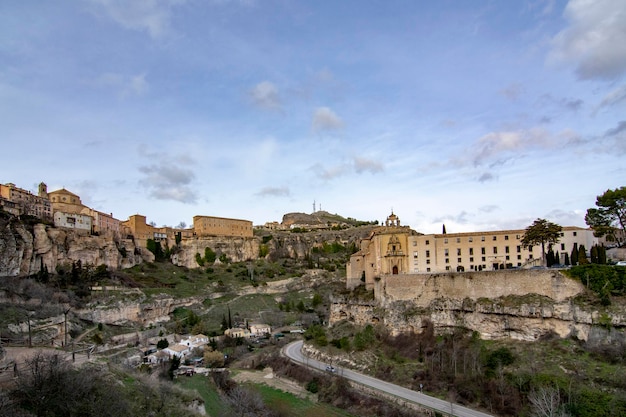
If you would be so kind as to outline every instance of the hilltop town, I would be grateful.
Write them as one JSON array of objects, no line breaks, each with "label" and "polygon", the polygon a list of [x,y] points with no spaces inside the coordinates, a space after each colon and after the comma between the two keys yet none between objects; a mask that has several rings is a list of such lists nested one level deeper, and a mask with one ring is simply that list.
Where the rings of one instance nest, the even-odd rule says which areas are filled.
[{"label": "hilltop town", "polygon": [[[285,231],[295,233],[309,231],[342,230],[366,225],[377,226],[371,236],[359,242],[359,253],[352,256],[348,266],[348,287],[355,287],[363,277],[369,289],[372,285],[373,278],[381,274],[427,273],[493,270],[536,267],[541,265],[542,256],[540,247],[521,245],[524,230],[479,231],[462,233],[446,233],[436,234],[423,234],[401,225],[399,217],[392,212],[384,223],[359,221],[323,212],[285,214],[281,222],[268,222],[261,226],[255,226],[248,220],[201,215],[194,216],[191,227],[159,227],[147,222],[147,216],[139,214],[132,215],[126,220],[119,220],[110,213],[99,211],[84,205],[78,195],[64,188],[48,192],[46,184],[42,182],[38,187],[38,193],[34,194],[11,183],[0,184],[0,209],[17,216],[22,215],[34,216],[59,228],[70,229],[83,234],[106,235],[118,238],[132,237],[134,245],[143,248],[156,244],[171,248],[183,241],[191,241],[211,237],[251,239],[256,234]],[[596,237],[591,229],[564,225],[558,244],[553,247],[555,264],[570,265],[570,254],[582,247],[588,256],[592,247],[606,243],[603,238]],[[373,260],[384,255],[386,260],[382,263]]]}]

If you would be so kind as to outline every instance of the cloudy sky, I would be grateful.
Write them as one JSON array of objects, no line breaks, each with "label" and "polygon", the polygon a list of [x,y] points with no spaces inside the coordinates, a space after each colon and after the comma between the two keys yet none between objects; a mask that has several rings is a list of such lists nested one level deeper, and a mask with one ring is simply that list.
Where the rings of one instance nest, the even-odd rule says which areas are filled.
[{"label": "cloudy sky", "polygon": [[158,225],[191,224],[195,214],[249,219],[256,224],[281,220],[284,213],[323,210],[363,220],[382,220],[393,210],[402,222],[423,233],[439,233],[444,222],[448,233],[525,227],[538,217],[566,225],[585,226],[584,215],[603,191],[626,185],[626,2],[622,0],[435,1],[391,0],[298,1],[294,0],[71,0],[40,1],[4,0],[0,4],[0,180],[34,191],[41,180],[52,190],[63,187],[81,196],[83,203],[123,220],[139,212]]}]

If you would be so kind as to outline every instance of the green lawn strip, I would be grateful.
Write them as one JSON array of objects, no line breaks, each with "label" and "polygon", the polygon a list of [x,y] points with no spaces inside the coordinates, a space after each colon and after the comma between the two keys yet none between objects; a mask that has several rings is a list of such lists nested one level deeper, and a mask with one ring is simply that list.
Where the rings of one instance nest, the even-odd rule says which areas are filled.
[{"label": "green lawn strip", "polygon": [[211,380],[205,376],[199,375],[195,375],[191,377],[180,377],[175,381],[186,389],[197,391],[204,401],[204,404],[207,415],[214,417],[219,417],[225,414],[228,409],[224,402],[223,402]]},{"label": "green lawn strip", "polygon": [[301,398],[295,395],[269,386],[264,384],[245,384],[258,392],[262,397],[264,402],[268,407],[285,412],[288,410],[288,415],[298,417],[310,416],[351,417],[352,415],[342,410],[323,403],[315,403],[306,399]]}]

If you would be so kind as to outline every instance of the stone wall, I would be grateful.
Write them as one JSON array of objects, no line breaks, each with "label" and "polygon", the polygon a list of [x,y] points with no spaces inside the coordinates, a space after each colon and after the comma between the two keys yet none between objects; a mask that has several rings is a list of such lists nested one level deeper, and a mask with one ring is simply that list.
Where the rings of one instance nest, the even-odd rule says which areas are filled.
[{"label": "stone wall", "polygon": [[581,283],[565,276],[557,270],[503,270],[505,271],[431,274],[385,275],[375,283],[375,298],[383,306],[391,302],[397,301],[410,300],[418,306],[428,306],[433,300],[441,297],[460,300],[467,298],[475,300],[482,298],[496,298],[505,296],[516,295],[522,296],[530,293],[542,295],[556,301],[562,301],[581,293],[584,289]]}]

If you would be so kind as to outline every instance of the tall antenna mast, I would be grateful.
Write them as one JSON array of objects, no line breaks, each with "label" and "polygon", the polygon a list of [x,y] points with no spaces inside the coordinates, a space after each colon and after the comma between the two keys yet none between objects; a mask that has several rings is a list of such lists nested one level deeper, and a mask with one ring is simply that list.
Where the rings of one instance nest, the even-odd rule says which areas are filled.
[{"label": "tall antenna mast", "polygon": [[314,199],[313,206],[313,213],[317,212],[316,211],[316,203]]}]

